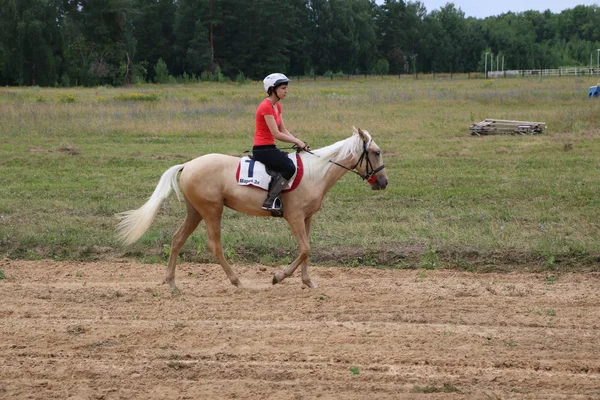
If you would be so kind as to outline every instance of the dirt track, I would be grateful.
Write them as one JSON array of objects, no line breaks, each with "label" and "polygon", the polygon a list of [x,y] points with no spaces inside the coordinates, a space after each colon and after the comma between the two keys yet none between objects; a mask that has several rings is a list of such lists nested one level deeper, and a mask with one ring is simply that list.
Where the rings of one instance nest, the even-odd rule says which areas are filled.
[{"label": "dirt track", "polygon": [[312,278],[321,288],[304,290],[297,275],[276,286],[269,285],[274,268],[259,266],[234,266],[246,289],[233,288],[219,265],[180,264],[176,275],[181,294],[173,294],[162,284],[163,266],[128,263],[71,263],[47,261],[32,262],[1,260],[0,265],[6,276],[0,283],[0,399],[137,399],[158,398],[181,399],[354,399],[473,398],[600,399],[600,273],[551,276],[535,274],[477,274],[449,271],[385,271],[373,269],[311,267]]}]

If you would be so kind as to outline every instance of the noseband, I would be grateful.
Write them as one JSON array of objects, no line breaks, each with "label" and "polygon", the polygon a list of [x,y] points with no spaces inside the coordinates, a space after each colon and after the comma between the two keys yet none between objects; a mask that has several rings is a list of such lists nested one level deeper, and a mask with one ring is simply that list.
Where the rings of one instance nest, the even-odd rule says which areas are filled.
[{"label": "noseband", "polygon": [[[348,168],[334,161],[330,160],[328,161],[334,164],[349,171],[353,172],[360,176],[364,180],[366,180],[370,183],[374,183],[376,179],[375,174],[385,168],[385,165],[381,165],[379,168],[374,169],[369,157],[367,143],[363,140],[363,151],[359,159],[356,164],[352,168]],[[356,171],[355,172],[355,168],[361,164],[366,158],[366,173],[363,175]]]}]

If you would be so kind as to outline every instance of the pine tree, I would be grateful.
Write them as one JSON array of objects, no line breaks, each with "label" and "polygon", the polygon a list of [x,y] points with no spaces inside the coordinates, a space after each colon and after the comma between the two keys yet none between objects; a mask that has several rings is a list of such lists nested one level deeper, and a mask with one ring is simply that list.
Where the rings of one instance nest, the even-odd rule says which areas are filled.
[{"label": "pine tree", "polygon": [[60,59],[58,56],[61,42],[59,25],[62,18],[60,6],[61,2],[57,0],[4,0],[0,10],[0,58],[1,74],[8,84],[27,85],[39,85],[44,86],[53,85],[57,82]]}]

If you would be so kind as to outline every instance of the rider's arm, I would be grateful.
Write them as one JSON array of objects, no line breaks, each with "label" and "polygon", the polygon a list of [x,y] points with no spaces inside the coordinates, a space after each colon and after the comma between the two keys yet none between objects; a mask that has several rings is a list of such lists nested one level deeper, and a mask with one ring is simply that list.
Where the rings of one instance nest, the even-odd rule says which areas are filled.
[{"label": "rider's arm", "polygon": [[295,136],[290,132],[288,131],[286,126],[285,125],[284,120],[282,115],[281,117],[281,122],[279,126],[279,130],[284,133],[287,133],[293,136]]},{"label": "rider's arm", "polygon": [[279,128],[276,123],[274,116],[270,115],[264,115],[265,120],[270,131],[277,140],[289,143],[295,144],[298,148],[303,149],[306,145],[305,143],[294,136],[286,129],[282,119],[283,133]]}]

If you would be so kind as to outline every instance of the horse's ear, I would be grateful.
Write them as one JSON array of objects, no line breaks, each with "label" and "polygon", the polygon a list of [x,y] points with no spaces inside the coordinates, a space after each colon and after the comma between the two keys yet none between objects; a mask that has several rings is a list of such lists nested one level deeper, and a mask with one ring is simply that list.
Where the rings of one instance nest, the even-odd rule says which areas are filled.
[{"label": "horse's ear", "polygon": [[363,142],[367,142],[369,139],[365,133],[364,133],[362,129],[358,128],[357,131],[357,132],[360,136],[363,141]]}]

